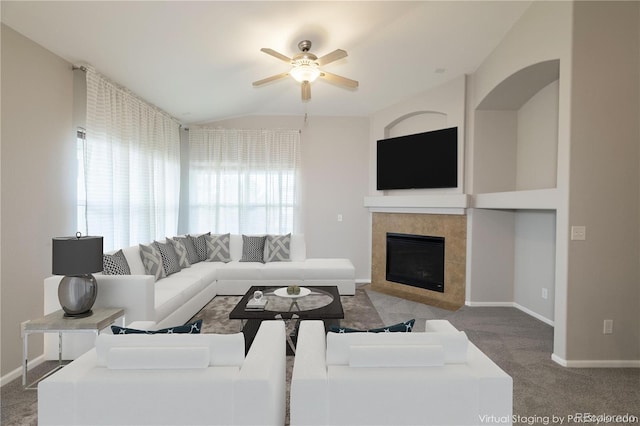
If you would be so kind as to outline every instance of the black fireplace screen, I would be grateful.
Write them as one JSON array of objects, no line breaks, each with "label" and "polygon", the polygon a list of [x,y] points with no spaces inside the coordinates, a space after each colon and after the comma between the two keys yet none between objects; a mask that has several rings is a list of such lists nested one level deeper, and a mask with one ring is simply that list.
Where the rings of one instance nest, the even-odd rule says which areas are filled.
[{"label": "black fireplace screen", "polygon": [[391,233],[387,233],[386,250],[386,280],[444,293],[444,265],[445,243],[444,237],[438,237]]}]

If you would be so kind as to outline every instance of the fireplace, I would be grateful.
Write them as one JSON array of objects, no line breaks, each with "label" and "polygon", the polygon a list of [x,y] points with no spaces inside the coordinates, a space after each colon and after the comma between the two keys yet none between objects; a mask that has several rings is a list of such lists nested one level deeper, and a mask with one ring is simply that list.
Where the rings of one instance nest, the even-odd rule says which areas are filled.
[{"label": "fireplace", "polygon": [[[379,292],[449,310],[456,310],[465,304],[466,272],[466,247],[467,221],[466,215],[458,214],[413,213],[373,212],[372,219],[372,289]],[[442,288],[433,290],[404,283],[399,280],[392,281],[387,278],[387,234],[403,234],[409,236],[436,236],[442,238],[447,245],[443,250],[443,265],[442,279],[433,281],[442,283]],[[416,267],[402,267],[400,272],[417,271]]]},{"label": "fireplace", "polygon": [[445,237],[391,233],[387,233],[386,242],[386,280],[438,292],[444,292],[445,250]]}]

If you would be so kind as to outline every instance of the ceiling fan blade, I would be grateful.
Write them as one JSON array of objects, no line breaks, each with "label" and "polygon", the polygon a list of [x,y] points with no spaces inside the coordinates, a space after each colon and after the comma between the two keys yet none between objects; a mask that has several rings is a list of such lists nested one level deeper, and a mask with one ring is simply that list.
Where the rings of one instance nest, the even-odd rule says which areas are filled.
[{"label": "ceiling fan blade", "polygon": [[354,80],[324,71],[321,71],[320,77],[325,79],[331,82],[350,88],[357,88],[359,84],[358,81]]},{"label": "ceiling fan blade", "polygon": [[302,99],[303,101],[307,101],[311,99],[311,91],[310,89],[311,85],[308,81],[304,81],[301,85],[301,89]]},{"label": "ceiling fan blade", "polygon": [[281,60],[285,62],[291,63],[292,59],[272,49],[268,48],[261,48],[261,51],[265,53]]},{"label": "ceiling fan blade", "polygon": [[336,61],[345,57],[347,57],[347,52],[341,49],[337,49],[319,58],[316,62],[317,62],[319,66],[322,66],[332,62]]},{"label": "ceiling fan blade", "polygon": [[252,83],[253,86],[257,86],[265,84],[285,77],[288,76],[288,72],[287,72],[279,74],[275,75],[274,75],[261,80],[256,81]]}]

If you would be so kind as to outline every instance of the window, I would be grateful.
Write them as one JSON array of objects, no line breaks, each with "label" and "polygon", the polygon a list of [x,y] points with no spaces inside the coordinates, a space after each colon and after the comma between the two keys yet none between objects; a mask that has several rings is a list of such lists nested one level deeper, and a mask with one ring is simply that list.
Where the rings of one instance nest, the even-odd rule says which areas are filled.
[{"label": "window", "polygon": [[[140,243],[144,243],[174,235],[177,231],[180,176],[180,150],[179,123],[165,113],[152,106],[88,68],[86,73],[87,79],[87,113],[86,136],[82,145],[82,161],[78,162],[84,176],[84,189],[82,193],[79,180],[79,221],[85,220],[87,234],[104,236],[104,251]],[[80,208],[84,201],[84,217]],[[81,200],[83,193],[86,200]]]},{"label": "window", "polygon": [[242,233],[247,234],[286,233],[295,231],[296,219],[298,208],[298,182],[300,147],[300,132],[296,130],[233,130],[194,128],[189,130],[189,232]]}]

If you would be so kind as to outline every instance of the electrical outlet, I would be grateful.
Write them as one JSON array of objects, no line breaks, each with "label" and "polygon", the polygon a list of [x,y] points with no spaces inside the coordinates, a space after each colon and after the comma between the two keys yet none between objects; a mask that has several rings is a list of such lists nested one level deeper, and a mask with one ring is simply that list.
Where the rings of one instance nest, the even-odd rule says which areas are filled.
[{"label": "electrical outlet", "polygon": [[571,240],[577,241],[580,240],[586,240],[586,226],[572,226],[571,229]]},{"label": "electrical outlet", "polygon": [[342,222],[343,220],[343,216],[342,214],[338,214],[337,216],[337,220],[338,222]]},{"label": "electrical outlet", "polygon": [[542,298],[544,299],[548,299],[548,289],[546,288],[542,288]]},{"label": "electrical outlet", "polygon": [[603,334],[613,334],[613,320],[609,320],[611,319],[607,320],[604,320],[603,329]]}]

